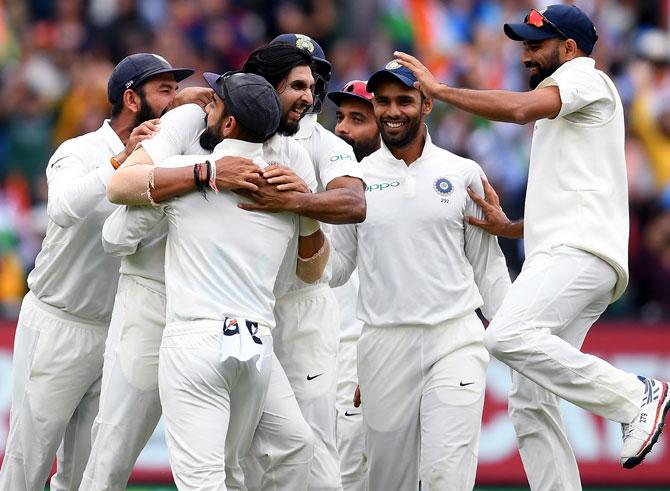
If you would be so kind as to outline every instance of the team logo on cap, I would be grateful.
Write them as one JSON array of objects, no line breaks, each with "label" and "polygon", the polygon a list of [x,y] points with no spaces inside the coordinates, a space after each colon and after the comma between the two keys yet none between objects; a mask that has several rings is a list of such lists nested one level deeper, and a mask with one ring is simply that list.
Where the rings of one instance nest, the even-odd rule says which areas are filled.
[{"label": "team logo on cap", "polygon": [[313,53],[315,49],[314,45],[311,39],[307,36],[300,34],[296,34],[296,47],[307,51]]},{"label": "team logo on cap", "polygon": [[450,180],[444,177],[440,177],[434,181],[434,189],[439,195],[444,196],[451,194],[453,190],[453,185]]},{"label": "team logo on cap", "polygon": [[385,69],[389,70],[393,70],[401,67],[402,66],[397,60],[393,60],[391,61],[385,65]]}]

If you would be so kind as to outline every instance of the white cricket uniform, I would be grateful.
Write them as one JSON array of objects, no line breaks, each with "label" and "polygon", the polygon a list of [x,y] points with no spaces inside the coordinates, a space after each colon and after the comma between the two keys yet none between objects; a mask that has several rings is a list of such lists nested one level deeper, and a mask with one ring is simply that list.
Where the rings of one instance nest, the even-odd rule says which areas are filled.
[{"label": "white cricket uniform", "polygon": [[[288,292],[277,299],[275,310],[277,328],[273,334],[275,352],[288,377],[303,415],[314,432],[315,440],[314,457],[309,484],[310,489],[329,490],[341,489],[339,459],[336,440],[337,361],[340,323],[337,301],[328,284],[330,274],[328,268],[317,285],[308,285],[296,277]],[[363,177],[351,146],[319,124],[315,114],[308,114],[301,120],[299,131],[293,138],[307,150],[313,165],[318,182],[318,190],[323,191],[332,180],[340,176]]]},{"label": "white cricket uniform", "polygon": [[620,296],[627,284],[628,211],[627,184],[624,150],[624,119],[621,101],[611,80],[602,72],[594,68],[594,59],[581,56],[564,64],[539,86],[558,86],[563,107],[556,118],[537,120],[533,136],[525,211],[525,248],[527,257],[522,270],[486,333],[485,341],[490,353],[515,370],[509,400],[509,412],[517,433],[520,452],[532,490],[581,490],[578,468],[561,421],[558,398],[562,398],[606,418],[627,423],[637,416],[644,385],[632,374],[626,373],[593,356],[581,352],[580,347],[590,327],[610,303]]},{"label": "white cricket uniform", "polygon": [[350,278],[344,285],[332,289],[338,302],[340,315],[340,339],[338,357],[338,374],[336,416],[336,425],[337,447],[340,460],[340,473],[344,491],[365,491],[367,487],[367,456],[365,452],[365,433],[361,408],[354,408],[353,397],[358,384],[356,356],[356,346],[362,330],[363,324],[356,316],[356,306],[359,288],[358,270],[354,270]]},{"label": "white cricket uniform", "polygon": [[[93,428],[93,446],[81,490],[124,490],[133,465],[154,429],[161,413],[158,391],[158,354],[165,321],[165,279],[164,266],[167,223],[157,225],[149,237],[140,241],[134,254],[124,256],[121,265],[121,279],[106,349],[100,409]],[[266,489],[300,489],[296,483],[306,482],[313,451],[311,431],[303,419],[285,375],[276,358],[272,355],[272,371],[265,409],[252,444],[260,455],[268,455],[263,461],[259,483]],[[154,162],[161,162],[176,154],[208,154],[199,144],[199,137],[205,127],[205,112],[197,105],[189,104],[173,109],[161,118],[161,131],[153,138],[141,143]],[[314,190],[316,186],[313,171],[304,150],[288,138],[273,137],[264,144],[264,161],[286,162]],[[125,208],[121,208],[108,219],[103,230],[103,236],[110,244],[121,243],[127,228]],[[295,259],[290,264],[287,258],[276,287],[285,290],[295,269]],[[297,236],[291,240],[291,250],[297,251]]]},{"label": "white cricket uniform", "polygon": [[481,169],[475,162],[459,157],[433,145],[426,129],[426,140],[421,156],[409,166],[394,157],[386,145],[360,162],[367,184],[367,218],[363,223],[335,227],[333,234],[334,255],[333,282],[341,285],[358,265],[360,284],[357,312],[364,325],[358,344],[357,364],[366,434],[366,448],[369,460],[369,489],[373,491],[409,490],[418,488],[419,479],[423,490],[468,490],[474,486],[485,386],[485,373],[489,358],[483,342],[484,329],[475,312],[480,306],[485,317],[491,318],[507,292],[510,282],[504,258],[495,237],[465,222],[466,215],[482,216],[482,212],[467,195],[467,186],[482,194]]},{"label": "white cricket uniform", "polygon": [[51,490],[70,489],[78,487],[90,449],[90,430],[98,405],[105,339],[112,310],[119,260],[104,253],[100,239],[102,224],[115,207],[106,200],[106,183],[114,171],[109,159],[125,147],[106,120],[98,130],[64,142],[51,157],[46,170],[49,192],[47,210],[49,218],[47,233],[33,270],[28,277],[29,291],[23,301],[19,317],[14,349],[12,403],[9,434],[0,479],[0,489],[4,491],[43,490],[58,449],[58,469],[51,481]]},{"label": "white cricket uniform", "polygon": [[[180,489],[226,489],[226,480],[241,477],[230,472],[231,468],[241,472],[239,462],[230,462],[230,455],[224,459],[224,452],[238,451],[236,458],[247,453],[262,411],[272,368],[272,344],[270,330],[274,325],[274,286],[292,237],[298,230],[297,216],[289,213],[246,212],[237,206],[246,200],[229,191],[210,193],[207,201],[196,192],[172,199],[159,207],[137,207],[127,212],[135,216],[129,219],[124,244],[116,252],[122,252],[135,237],[135,244],[166,216],[168,225],[165,265],[167,304],[167,321],[160,350],[159,379],[160,397],[166,421],[168,447],[175,481]],[[268,165],[262,161],[263,145],[228,139],[218,144],[209,158],[214,161],[228,154],[250,158],[262,167]],[[196,161],[202,156],[174,156],[158,165],[168,167],[180,167]],[[106,243],[107,249],[115,249],[114,244]]]}]

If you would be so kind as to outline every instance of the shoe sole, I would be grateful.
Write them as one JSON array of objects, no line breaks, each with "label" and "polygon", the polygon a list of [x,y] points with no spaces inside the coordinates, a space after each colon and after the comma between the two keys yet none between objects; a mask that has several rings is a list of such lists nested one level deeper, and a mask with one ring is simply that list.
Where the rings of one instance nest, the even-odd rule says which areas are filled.
[{"label": "shoe sole", "polygon": [[660,412],[660,419],[655,431],[650,440],[645,444],[640,452],[636,456],[629,458],[622,464],[625,469],[632,469],[641,463],[646,456],[651,450],[655,443],[657,442],[664,427],[666,417],[670,409],[670,398],[668,394],[668,384],[664,382],[664,389],[665,393],[663,397],[665,401],[662,409]]}]

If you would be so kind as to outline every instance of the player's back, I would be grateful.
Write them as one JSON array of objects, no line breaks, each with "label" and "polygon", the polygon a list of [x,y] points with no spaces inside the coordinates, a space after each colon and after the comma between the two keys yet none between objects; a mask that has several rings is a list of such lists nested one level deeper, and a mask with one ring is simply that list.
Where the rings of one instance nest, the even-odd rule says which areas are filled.
[{"label": "player's back", "polygon": [[[165,268],[168,303],[167,322],[190,322],[196,320],[222,320],[226,317],[241,317],[257,321],[268,327],[275,326],[272,311],[274,304],[273,286],[288,245],[296,231],[296,215],[288,213],[266,213],[244,211],[237,206],[247,199],[229,191],[222,191],[217,194],[209,192],[206,199],[197,192],[170,200],[166,206],[169,226]],[[214,149],[211,159],[217,159],[227,155],[243,156],[252,159],[262,167],[268,165],[261,160],[262,145],[233,140],[225,140]],[[167,165],[183,165],[203,157],[181,156],[166,161]]]}]

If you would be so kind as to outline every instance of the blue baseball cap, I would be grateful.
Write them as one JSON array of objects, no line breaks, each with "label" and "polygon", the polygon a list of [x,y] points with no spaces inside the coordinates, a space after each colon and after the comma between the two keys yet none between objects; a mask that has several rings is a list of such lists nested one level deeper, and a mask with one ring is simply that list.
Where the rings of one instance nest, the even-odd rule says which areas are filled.
[{"label": "blue baseball cap", "polygon": [[135,89],[143,82],[153,76],[165,73],[172,73],[176,81],[180,82],[194,73],[194,69],[184,68],[173,68],[164,57],[151,53],[135,53],[124,58],[114,69],[108,81],[108,99],[110,103],[114,104],[127,89]]},{"label": "blue baseball cap", "polygon": [[558,4],[549,6],[541,10],[532,9],[526,16],[523,23],[504,24],[504,32],[509,38],[516,41],[536,41],[553,38],[566,39],[573,39],[579,48],[587,55],[591,53],[598,38],[596,30],[591,20],[582,10],[575,6]]},{"label": "blue baseball cap", "polygon": [[409,69],[403,66],[396,60],[392,60],[381,69],[374,73],[368,80],[366,88],[368,92],[373,93],[381,80],[388,77],[394,78],[396,79],[408,87],[415,89],[414,84],[417,80],[412,71]]}]

